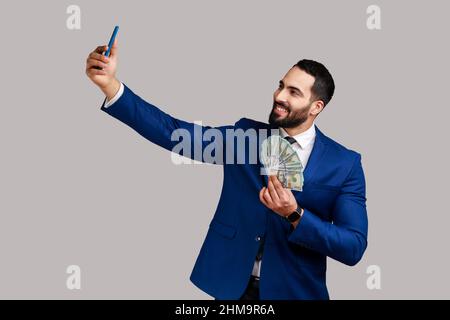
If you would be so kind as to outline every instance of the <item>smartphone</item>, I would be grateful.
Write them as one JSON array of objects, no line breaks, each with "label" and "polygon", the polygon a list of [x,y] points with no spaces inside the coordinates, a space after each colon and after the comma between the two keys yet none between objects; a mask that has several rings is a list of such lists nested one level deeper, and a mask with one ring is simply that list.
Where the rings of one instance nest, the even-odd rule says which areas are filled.
[{"label": "smartphone", "polygon": [[[106,52],[104,52],[104,55],[107,57],[109,57],[112,45],[113,45],[115,39],[119,29],[119,26],[115,26],[115,28],[114,29],[108,45],[108,48]],[[96,66],[92,67],[99,70],[103,70],[103,68]]]},{"label": "smartphone", "polygon": [[115,39],[119,29],[119,26],[115,26],[114,30],[113,31],[112,35],[109,42],[107,51],[105,52],[105,56],[108,57],[109,57],[112,45],[113,45]]}]

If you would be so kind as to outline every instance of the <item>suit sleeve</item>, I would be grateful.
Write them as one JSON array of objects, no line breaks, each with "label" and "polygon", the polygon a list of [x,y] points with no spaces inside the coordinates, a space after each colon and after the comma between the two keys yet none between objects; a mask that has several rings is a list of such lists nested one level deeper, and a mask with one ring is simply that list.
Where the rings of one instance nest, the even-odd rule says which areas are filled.
[{"label": "suit sleeve", "polygon": [[122,95],[114,103],[107,107],[104,102],[100,109],[133,129],[146,139],[164,148],[194,160],[216,164],[223,164],[225,157],[225,144],[226,129],[231,129],[235,126],[226,126],[214,128],[207,126],[203,126],[177,119],[162,111],[154,105],[143,100],[124,84],[124,90]]},{"label": "suit sleeve", "polygon": [[352,168],[342,187],[340,194],[338,196],[332,215],[332,223],[324,221],[312,212],[305,209],[303,216],[297,226],[288,236],[289,241],[326,255],[347,265],[354,265],[360,261],[367,246],[368,220],[366,206],[366,196],[365,179],[361,163],[361,157],[358,153]]}]

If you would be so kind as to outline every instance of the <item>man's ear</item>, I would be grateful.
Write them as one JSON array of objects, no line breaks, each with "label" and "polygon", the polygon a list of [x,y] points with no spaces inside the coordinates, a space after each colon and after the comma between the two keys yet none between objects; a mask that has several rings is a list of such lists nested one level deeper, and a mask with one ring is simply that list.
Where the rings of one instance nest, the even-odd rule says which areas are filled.
[{"label": "man's ear", "polygon": [[324,104],[322,100],[318,100],[314,101],[311,107],[310,113],[315,116],[316,116],[323,110],[324,106]]}]

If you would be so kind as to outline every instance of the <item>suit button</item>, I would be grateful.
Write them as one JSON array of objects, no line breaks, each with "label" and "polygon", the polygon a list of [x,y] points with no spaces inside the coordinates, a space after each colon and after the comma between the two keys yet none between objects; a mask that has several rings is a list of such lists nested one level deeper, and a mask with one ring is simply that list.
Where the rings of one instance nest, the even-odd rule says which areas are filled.
[{"label": "suit button", "polygon": [[262,237],[258,236],[254,239],[259,242],[261,239],[261,238]]}]

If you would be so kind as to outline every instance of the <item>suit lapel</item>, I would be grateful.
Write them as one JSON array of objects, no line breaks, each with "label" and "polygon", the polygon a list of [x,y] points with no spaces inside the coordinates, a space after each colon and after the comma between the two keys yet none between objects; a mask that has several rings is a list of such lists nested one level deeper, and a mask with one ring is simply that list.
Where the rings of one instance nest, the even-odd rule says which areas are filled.
[{"label": "suit lapel", "polygon": [[315,172],[327,150],[328,147],[325,141],[323,133],[315,126],[316,131],[316,135],[313,148],[310,156],[308,160],[307,165],[303,173],[304,177],[304,185],[310,182]]}]

